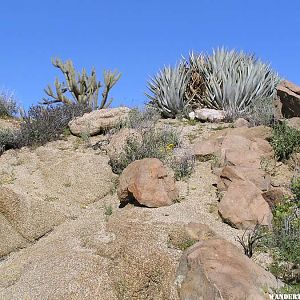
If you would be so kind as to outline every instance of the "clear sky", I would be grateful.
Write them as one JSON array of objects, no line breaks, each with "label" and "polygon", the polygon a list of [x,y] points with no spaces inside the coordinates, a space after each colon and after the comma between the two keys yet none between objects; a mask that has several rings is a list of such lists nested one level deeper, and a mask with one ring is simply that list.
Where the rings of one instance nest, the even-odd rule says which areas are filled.
[{"label": "clear sky", "polygon": [[209,52],[213,48],[223,46],[254,53],[263,60],[270,63],[280,75],[300,85],[300,0],[250,0],[193,0],[183,1],[175,0],[127,1],[65,0],[1,0],[0,9],[0,88],[14,90],[18,100],[27,107],[40,101],[44,94],[43,89],[59,75],[60,71],[51,65],[51,58],[56,56],[65,59],[72,59],[76,68],[86,67],[90,71],[91,67],[95,66],[100,81],[103,69],[118,69],[124,75],[111,93],[115,100],[114,105],[125,104],[131,106],[142,104],[147,100],[144,94],[149,76],[155,74],[162,66],[176,63],[182,55],[187,55],[190,50]]}]

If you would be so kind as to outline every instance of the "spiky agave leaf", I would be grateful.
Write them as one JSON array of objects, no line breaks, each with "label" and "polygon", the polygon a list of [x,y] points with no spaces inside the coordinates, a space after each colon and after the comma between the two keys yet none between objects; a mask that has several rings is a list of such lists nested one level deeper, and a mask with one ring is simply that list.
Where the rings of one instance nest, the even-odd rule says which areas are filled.
[{"label": "spiky agave leaf", "polygon": [[205,79],[207,91],[207,103],[212,107],[220,109],[224,109],[229,117],[237,116],[246,112],[248,107],[260,99],[267,99],[274,96],[275,89],[280,80],[279,76],[271,70],[270,66],[259,61],[252,55],[248,55],[242,52],[230,51],[222,48],[213,51],[212,55],[205,58],[204,64],[198,64],[199,70]]},{"label": "spiky agave leaf", "polygon": [[153,95],[145,94],[151,100],[150,104],[157,108],[163,116],[173,118],[178,115],[185,114],[187,109],[188,103],[185,98],[186,87],[189,81],[190,77],[190,71],[186,67],[184,62],[181,62],[173,68],[170,66],[165,67],[161,70],[152,78],[148,82],[148,88]]}]

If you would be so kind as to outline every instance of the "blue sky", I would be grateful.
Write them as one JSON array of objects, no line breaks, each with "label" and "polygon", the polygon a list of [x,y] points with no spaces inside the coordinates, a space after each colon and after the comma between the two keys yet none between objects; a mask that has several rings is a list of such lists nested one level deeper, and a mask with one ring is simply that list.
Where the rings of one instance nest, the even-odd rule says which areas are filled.
[{"label": "blue sky", "polygon": [[144,94],[149,76],[154,74],[164,65],[175,64],[182,55],[187,55],[190,50],[209,52],[213,48],[223,46],[254,53],[263,60],[270,63],[280,75],[300,85],[300,1],[262,0],[191,0],[187,1],[167,0],[138,1],[56,0],[1,1],[0,20],[0,88],[14,90],[18,100],[26,107],[39,102],[44,95],[43,89],[59,75],[60,71],[51,65],[51,58],[56,56],[65,59],[72,59],[76,68],[86,67],[90,72],[92,65],[96,68],[99,80],[102,80],[102,69],[117,69],[123,73],[122,77],[111,93],[115,100],[114,106],[122,104],[133,106],[144,103],[147,99]]}]

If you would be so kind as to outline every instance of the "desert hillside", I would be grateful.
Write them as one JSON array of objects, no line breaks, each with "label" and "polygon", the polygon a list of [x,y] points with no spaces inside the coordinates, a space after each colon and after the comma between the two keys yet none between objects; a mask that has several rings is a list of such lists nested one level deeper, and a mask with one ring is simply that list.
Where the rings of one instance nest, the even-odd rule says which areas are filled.
[{"label": "desert hillside", "polygon": [[[300,88],[287,81],[281,81],[275,76],[258,85],[255,101],[248,95],[254,95],[253,87],[245,86],[246,96],[240,99],[236,91],[221,95],[225,102],[218,102],[215,85],[196,69],[194,62],[189,73],[180,65],[175,69],[166,68],[150,82],[151,102],[142,109],[122,107],[109,108],[107,93],[100,108],[86,93],[69,104],[64,97],[55,97],[51,88],[47,93],[50,97],[59,99],[60,105],[52,106],[46,102],[30,109],[28,113],[20,117],[3,113],[0,125],[0,300],[43,299],[156,300],[269,299],[269,293],[298,293],[300,276],[299,247],[300,153]],[[112,86],[120,79],[119,74],[106,73],[106,84],[110,78]],[[177,90],[181,80],[176,81],[183,73],[189,80]],[[201,79],[206,85],[205,90],[200,83]],[[234,104],[227,99],[238,99]],[[61,68],[64,63],[55,61]],[[167,81],[168,75],[175,80]],[[223,85],[228,84],[223,77]]]}]

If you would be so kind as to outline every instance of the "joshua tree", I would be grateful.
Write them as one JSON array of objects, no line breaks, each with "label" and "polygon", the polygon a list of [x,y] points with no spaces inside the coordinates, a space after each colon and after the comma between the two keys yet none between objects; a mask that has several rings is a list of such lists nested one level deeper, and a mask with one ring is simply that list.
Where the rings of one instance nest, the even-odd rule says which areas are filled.
[{"label": "joshua tree", "polygon": [[[104,89],[102,93],[102,99],[100,104],[98,107],[98,97],[99,91],[102,86],[101,82],[97,81],[95,68],[93,68],[90,76],[88,76],[85,69],[83,68],[81,73],[76,71],[71,60],[67,60],[64,64],[60,59],[56,58],[52,60],[52,64],[63,72],[66,82],[59,82],[58,77],[54,83],[56,92],[54,92],[50,85],[43,91],[52,99],[47,98],[43,98],[42,104],[66,103],[64,104],[78,103],[89,106],[93,109],[100,109],[109,107],[113,99],[108,100],[108,95],[111,89],[121,77],[121,74],[116,71],[104,71]],[[71,94],[73,99],[68,98],[66,95],[67,91]]]}]

